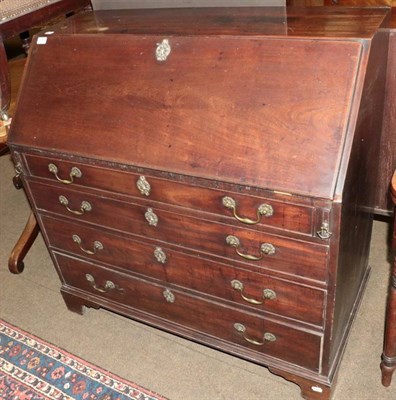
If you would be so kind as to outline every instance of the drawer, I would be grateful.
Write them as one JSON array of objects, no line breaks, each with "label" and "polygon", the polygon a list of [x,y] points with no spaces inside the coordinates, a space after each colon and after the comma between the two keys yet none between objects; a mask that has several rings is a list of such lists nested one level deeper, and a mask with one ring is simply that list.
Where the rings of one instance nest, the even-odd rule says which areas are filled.
[{"label": "drawer", "polygon": [[[80,225],[43,216],[41,218],[49,243],[52,248],[74,253],[79,256],[89,257],[94,261],[110,264],[129,271],[148,276],[172,284],[204,293],[253,308],[257,311],[262,311],[274,313],[320,326],[323,322],[325,291],[313,287],[275,278],[240,268],[183,253],[162,245],[147,243],[113,235],[84,225]],[[77,234],[85,245],[99,242],[103,246],[94,254],[87,254],[72,238]]]},{"label": "drawer", "polygon": [[241,348],[247,348],[263,355],[272,356],[297,365],[317,371],[319,364],[321,344],[321,335],[302,330],[237,309],[232,308],[194,296],[189,295],[181,291],[170,289],[163,285],[158,285],[79,260],[55,253],[55,257],[64,280],[64,284],[96,295],[103,299],[102,303],[111,309],[114,303],[122,304],[133,309],[148,313],[210,336],[214,336]]},{"label": "drawer", "polygon": [[[258,268],[263,268],[323,281],[327,276],[326,271],[328,246],[320,244],[306,242],[223,224],[212,221],[190,217],[159,209],[154,209],[130,202],[126,202],[75,191],[67,188],[34,183],[29,185],[37,208],[69,217],[75,217],[82,221],[141,236],[208,253],[216,257],[221,257],[241,263],[248,263]],[[73,211],[83,212],[84,203],[90,209],[78,217],[67,209],[60,196],[67,200],[67,206]]]},{"label": "drawer", "polygon": [[[84,164],[30,155],[25,155],[29,171],[31,175],[56,181],[69,179],[73,169],[77,167],[80,173],[73,177],[73,186],[83,185],[82,186],[100,189],[150,200],[217,214],[231,218],[239,225],[251,225],[254,221],[256,226],[269,226],[280,229],[297,232],[306,235],[312,235],[314,220],[314,207],[279,201],[269,198],[243,195],[221,190],[211,189],[200,186],[189,185],[185,183],[162,179],[152,176]],[[49,167],[52,163],[56,168],[58,173],[50,172]]]}]

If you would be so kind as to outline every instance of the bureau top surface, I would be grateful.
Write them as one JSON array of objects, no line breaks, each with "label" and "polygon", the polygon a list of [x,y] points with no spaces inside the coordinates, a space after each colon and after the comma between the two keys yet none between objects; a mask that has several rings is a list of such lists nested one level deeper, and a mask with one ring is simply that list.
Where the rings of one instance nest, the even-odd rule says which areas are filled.
[{"label": "bureau top surface", "polygon": [[[138,34],[185,35],[242,35],[251,36],[272,35],[292,37],[332,37],[369,38],[373,36],[380,26],[389,25],[389,9],[373,8],[347,8],[321,7],[299,8],[267,7],[241,7],[239,8],[184,8],[176,9],[120,10],[97,11],[93,13],[82,13],[60,24],[56,30],[60,33]],[[386,15],[388,19],[385,23]]]},{"label": "bureau top surface", "polygon": [[[87,13],[68,21],[60,33],[36,38],[33,42],[9,138],[10,144],[57,152],[213,180],[217,180],[312,197],[333,198],[347,138],[353,138],[354,131],[351,115],[361,102],[356,88],[361,84],[366,64],[367,47],[360,40],[325,38],[317,39],[310,36],[328,15],[306,11],[304,18],[312,21],[306,27],[309,37],[257,36],[258,30],[264,29],[260,13],[269,13],[264,9],[238,9],[236,21],[220,15],[232,12],[228,9],[192,10],[173,10]],[[354,17],[367,16],[368,26],[379,25],[385,14],[380,10],[355,10]],[[207,34],[236,30],[241,31],[241,19],[248,30],[249,20],[255,21],[246,36]],[[158,61],[156,50],[165,38],[171,50],[166,61]],[[336,10],[336,18],[347,26],[352,15]],[[134,34],[72,34],[76,32],[129,32]],[[296,28],[300,18],[297,14],[289,19]],[[363,17],[360,24],[369,32]]]}]

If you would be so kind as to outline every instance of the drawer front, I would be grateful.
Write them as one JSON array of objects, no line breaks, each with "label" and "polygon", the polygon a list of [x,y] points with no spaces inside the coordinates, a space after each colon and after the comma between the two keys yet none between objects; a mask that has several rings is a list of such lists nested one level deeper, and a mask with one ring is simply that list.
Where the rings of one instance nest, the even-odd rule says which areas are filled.
[{"label": "drawer front", "polygon": [[[99,296],[106,301],[116,302],[159,317],[203,333],[217,337],[231,343],[237,347],[245,348],[317,371],[319,363],[321,336],[278,323],[259,316],[228,307],[174,290],[162,285],[157,285],[100,267],[99,266],[54,253],[65,284]],[[107,303],[110,308],[112,303]]]},{"label": "drawer front", "polygon": [[[162,245],[146,243],[121,237],[88,227],[43,216],[42,220],[47,237],[52,248],[71,252],[79,256],[89,257],[93,260],[117,266],[117,267],[189,289],[194,290],[254,308],[257,311],[264,311],[277,314],[317,325],[322,325],[325,296],[325,292],[315,288],[271,277],[199,257],[188,255]],[[91,246],[96,241],[102,244],[102,248],[94,254],[87,254],[73,238],[77,233],[82,241],[81,246]]]},{"label": "drawer front", "polygon": [[[248,263],[259,268],[273,269],[278,271],[324,281],[326,277],[326,270],[328,246],[320,245],[286,238],[206,220],[188,217],[163,210],[146,207],[136,204],[74,191],[69,189],[35,183],[30,186],[37,208],[62,215],[75,217],[82,221],[88,222],[153,239],[170,242],[175,245],[210,253],[215,256],[225,258],[238,262]],[[85,203],[89,205],[89,211],[84,211],[83,215],[77,216],[67,209],[60,196],[67,199],[67,205],[71,210],[81,212]]]},{"label": "drawer front", "polygon": [[75,167],[82,173],[73,177],[73,186],[79,185],[96,188],[170,204],[218,214],[234,219],[237,224],[244,225],[269,226],[283,230],[292,231],[312,236],[314,207],[282,202],[271,199],[230,193],[224,191],[189,185],[178,182],[162,179],[151,176],[93,166],[91,165],[58,160],[30,155],[25,155],[30,175],[49,179],[55,182],[61,180],[71,180],[70,175]]}]

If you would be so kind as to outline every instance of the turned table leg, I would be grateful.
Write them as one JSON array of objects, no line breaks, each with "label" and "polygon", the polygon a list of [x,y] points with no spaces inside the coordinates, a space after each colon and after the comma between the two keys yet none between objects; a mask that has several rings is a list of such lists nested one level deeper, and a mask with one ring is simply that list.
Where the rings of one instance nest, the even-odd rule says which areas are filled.
[{"label": "turned table leg", "polygon": [[[384,341],[384,346],[381,365],[380,365],[382,373],[382,384],[388,387],[391,383],[393,373],[396,368],[396,255],[395,255],[392,274],[390,282],[390,288],[388,296],[386,315]],[[390,190],[392,201],[396,206],[396,171],[395,171],[391,181]],[[395,217],[393,235],[393,249],[396,250],[396,212]]]},{"label": "turned table leg", "polygon": [[386,316],[386,320],[384,342],[384,348],[382,356],[381,368],[382,374],[382,384],[388,387],[391,383],[393,373],[396,368],[396,260],[394,260],[393,274],[392,274],[390,291],[388,297]]}]

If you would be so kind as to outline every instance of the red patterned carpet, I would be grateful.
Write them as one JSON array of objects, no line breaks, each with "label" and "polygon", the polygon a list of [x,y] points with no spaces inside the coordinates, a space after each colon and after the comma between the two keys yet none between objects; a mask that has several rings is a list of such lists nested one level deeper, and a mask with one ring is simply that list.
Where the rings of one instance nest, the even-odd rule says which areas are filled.
[{"label": "red patterned carpet", "polygon": [[17,328],[6,322],[0,320],[0,399],[5,400],[166,400],[165,398],[114,375],[52,345]]}]

